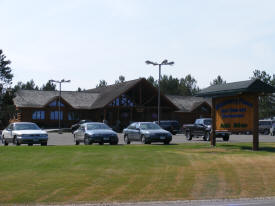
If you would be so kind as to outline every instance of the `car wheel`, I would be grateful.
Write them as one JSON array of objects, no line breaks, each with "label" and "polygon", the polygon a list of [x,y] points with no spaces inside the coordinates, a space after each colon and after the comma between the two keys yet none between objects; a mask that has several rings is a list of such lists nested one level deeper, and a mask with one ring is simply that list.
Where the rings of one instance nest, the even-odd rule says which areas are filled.
[{"label": "car wheel", "polygon": [[223,137],[223,141],[229,141],[229,135],[225,135],[227,136]]},{"label": "car wheel", "polygon": [[141,136],[141,141],[143,144],[147,144],[146,140],[144,135]]},{"label": "car wheel", "polygon": [[2,138],[2,143],[6,146],[8,146],[9,143],[5,140],[4,135]]},{"label": "car wheel", "polygon": [[79,145],[80,143],[76,138],[75,134],[74,137],[75,145]]},{"label": "car wheel", "polygon": [[47,146],[47,142],[43,142],[42,141],[41,146]]},{"label": "car wheel", "polygon": [[192,135],[191,137],[190,131],[186,131],[186,139],[190,141],[191,139],[192,141]]},{"label": "car wheel", "polygon": [[125,134],[124,139],[125,144],[130,144],[131,143],[128,137],[128,135],[126,135]]},{"label": "car wheel", "polygon": [[208,132],[206,132],[203,139],[205,141],[210,141],[210,133]]},{"label": "car wheel", "polygon": [[[87,137],[84,137],[84,144],[86,145],[90,145],[91,143]],[[79,142],[78,143],[79,145]]]},{"label": "car wheel", "polygon": [[115,142],[110,142],[110,145],[117,145],[118,143],[118,141],[113,141]]},{"label": "car wheel", "polygon": [[166,145],[169,145],[171,143],[168,141],[164,141],[165,146]]},{"label": "car wheel", "polygon": [[266,128],[264,131],[264,135],[268,135],[269,133],[269,132]]},{"label": "car wheel", "polygon": [[20,144],[16,136],[15,136],[13,141],[16,146],[20,146]]}]

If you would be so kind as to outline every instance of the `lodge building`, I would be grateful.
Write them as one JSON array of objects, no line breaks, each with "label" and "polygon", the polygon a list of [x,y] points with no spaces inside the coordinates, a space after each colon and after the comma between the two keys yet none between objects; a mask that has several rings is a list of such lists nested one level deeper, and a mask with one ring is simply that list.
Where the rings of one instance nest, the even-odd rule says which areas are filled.
[{"label": "lodge building", "polygon": [[[19,90],[14,99],[14,103],[16,107],[17,115],[12,121],[29,121],[34,122],[43,127],[57,127],[59,120],[59,103],[61,109],[60,118],[62,127],[69,127],[80,119],[87,119],[101,122],[105,119],[111,127],[118,127],[125,128],[130,122],[137,121],[153,121],[157,120],[158,90],[150,82],[143,78],[138,79],[108,86],[82,91],[84,92],[70,91],[62,91],[61,96],[61,101],[59,102],[59,91],[53,91]],[[161,100],[161,114],[160,116],[161,120],[178,120],[180,124],[187,123],[192,123],[196,118],[203,117],[211,117],[211,111],[210,100],[200,97],[173,96],[161,94],[160,98]]]}]

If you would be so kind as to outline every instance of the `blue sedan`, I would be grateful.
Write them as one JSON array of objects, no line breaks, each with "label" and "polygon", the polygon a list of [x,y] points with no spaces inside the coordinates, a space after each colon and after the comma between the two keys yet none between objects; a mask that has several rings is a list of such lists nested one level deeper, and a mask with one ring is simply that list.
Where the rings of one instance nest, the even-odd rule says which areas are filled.
[{"label": "blue sedan", "polygon": [[133,141],[140,141],[144,144],[151,144],[151,142],[163,142],[164,144],[168,144],[170,143],[172,139],[172,135],[170,132],[163,129],[157,124],[152,122],[135,122],[131,124],[127,127],[127,128],[123,130],[124,136],[124,140],[126,144],[130,144]]},{"label": "blue sedan", "polygon": [[79,145],[80,142],[84,142],[85,145],[89,145],[94,143],[98,143],[102,145],[105,143],[109,143],[113,145],[117,145],[118,143],[118,138],[117,133],[113,131],[110,127],[103,123],[97,122],[91,122],[87,123],[81,124],[79,128],[73,133],[74,137],[75,145]]}]

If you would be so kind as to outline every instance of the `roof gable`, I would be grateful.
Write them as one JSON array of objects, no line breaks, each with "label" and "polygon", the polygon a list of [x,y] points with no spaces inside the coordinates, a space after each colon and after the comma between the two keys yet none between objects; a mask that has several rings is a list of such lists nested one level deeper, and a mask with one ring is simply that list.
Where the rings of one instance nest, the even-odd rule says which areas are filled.
[{"label": "roof gable", "polygon": [[171,101],[179,108],[181,112],[191,112],[193,111],[200,106],[205,103],[211,106],[211,99],[209,98],[205,98],[192,96],[188,96],[170,95],[166,95],[170,101]]},{"label": "roof gable", "polygon": [[265,83],[258,79],[253,79],[255,80],[250,80],[237,82],[215,85],[210,86],[200,91],[197,96],[206,97],[219,97],[226,96],[235,95],[243,93],[273,93],[275,92],[275,88],[270,85]]}]

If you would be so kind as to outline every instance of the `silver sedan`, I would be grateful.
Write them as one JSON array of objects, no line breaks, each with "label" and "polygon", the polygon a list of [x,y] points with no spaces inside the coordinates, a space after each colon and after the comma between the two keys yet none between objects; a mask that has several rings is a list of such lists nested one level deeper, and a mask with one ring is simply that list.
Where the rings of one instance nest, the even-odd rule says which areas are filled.
[{"label": "silver sedan", "polygon": [[95,122],[91,122],[87,123],[81,124],[79,128],[73,133],[74,137],[75,145],[79,145],[80,142],[84,142],[85,145],[89,145],[94,143],[98,143],[102,145],[102,144],[107,143],[114,145],[118,144],[118,138],[117,133],[113,131],[110,127],[103,123]]}]

